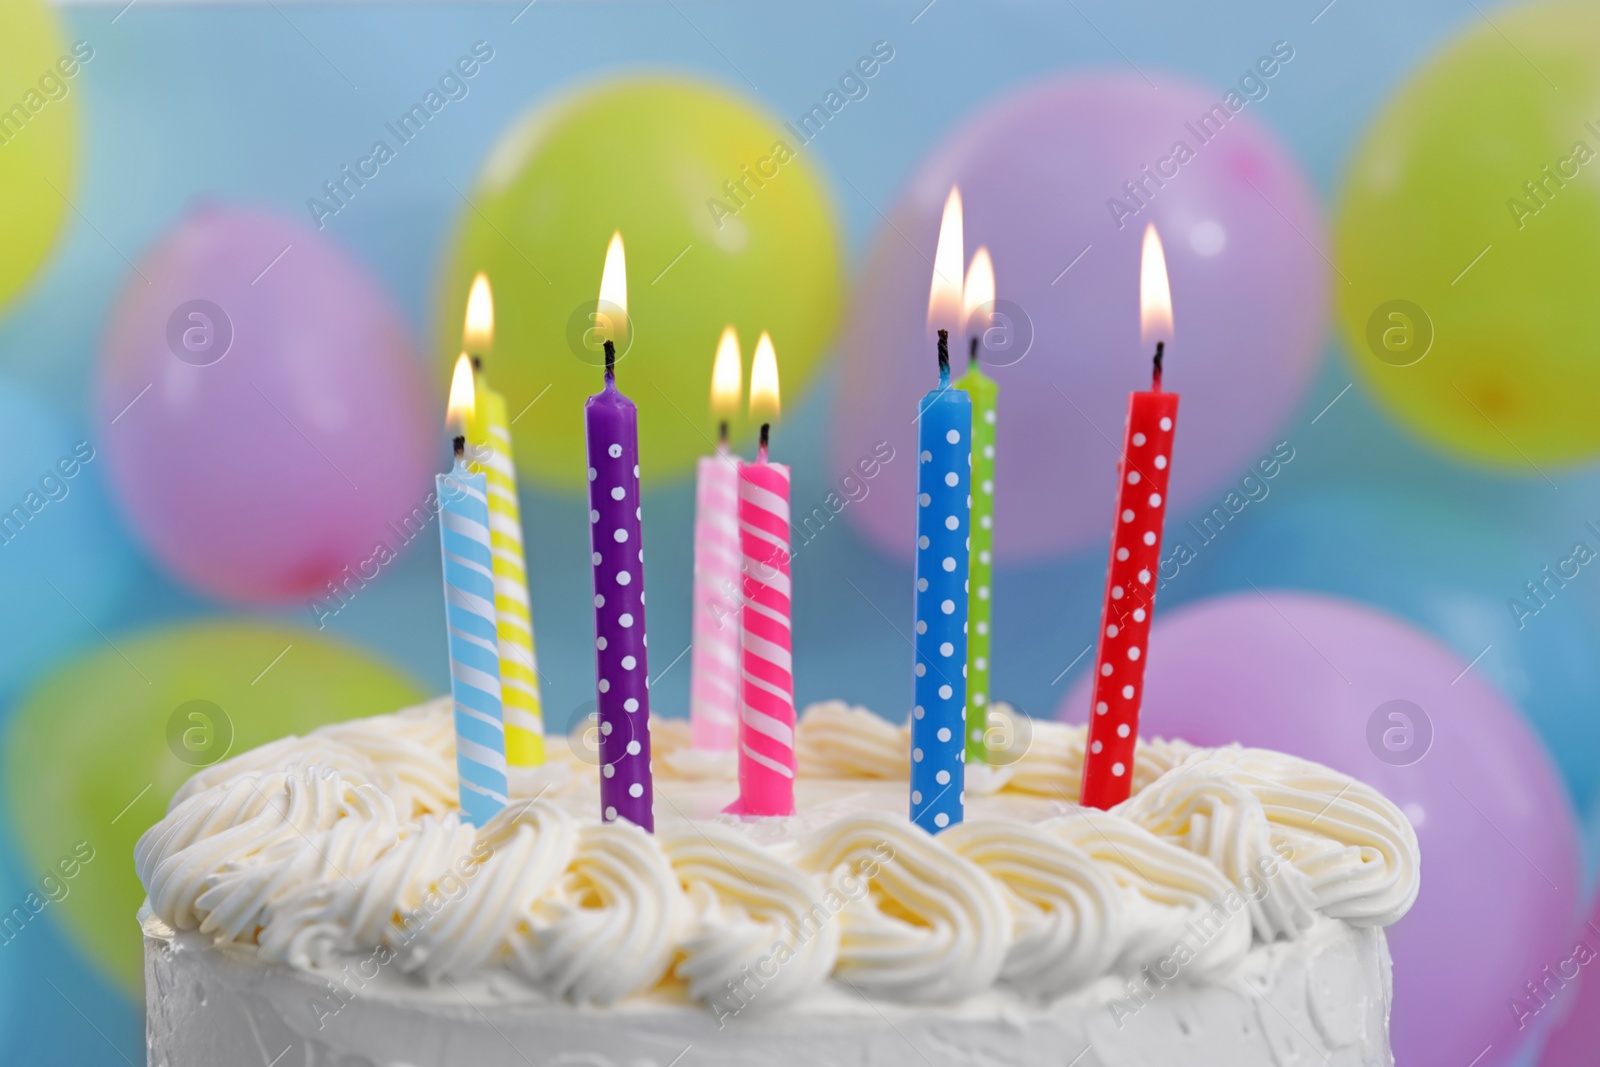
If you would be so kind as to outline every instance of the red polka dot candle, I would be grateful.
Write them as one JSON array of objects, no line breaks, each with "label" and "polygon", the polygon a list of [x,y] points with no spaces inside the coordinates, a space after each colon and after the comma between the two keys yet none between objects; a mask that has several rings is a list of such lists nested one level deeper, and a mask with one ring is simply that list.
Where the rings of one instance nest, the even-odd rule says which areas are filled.
[{"label": "red polka dot candle", "polygon": [[615,341],[626,333],[626,289],[623,246],[619,235],[614,235],[607,253],[596,325],[605,346],[605,382],[603,390],[587,400],[585,410],[595,617],[601,813],[604,821],[626,820],[653,832],[653,805],[645,627],[641,506],[639,484],[638,408],[618,389],[615,378]]},{"label": "red polka dot candle", "polygon": [[1145,230],[1141,274],[1141,332],[1145,343],[1156,342],[1151,390],[1131,393],[1119,475],[1118,501],[1096,661],[1088,746],[1083,769],[1081,804],[1106,810],[1129,796],[1151,625],[1179,395],[1162,389],[1162,364],[1165,342],[1172,330],[1170,294],[1161,243],[1152,225]]}]

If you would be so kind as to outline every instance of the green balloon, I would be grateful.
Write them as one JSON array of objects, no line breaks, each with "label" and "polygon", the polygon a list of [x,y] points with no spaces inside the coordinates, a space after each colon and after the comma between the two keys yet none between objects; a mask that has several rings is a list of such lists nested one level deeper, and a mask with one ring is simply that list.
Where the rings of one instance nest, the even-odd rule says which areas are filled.
[{"label": "green balloon", "polygon": [[136,997],[142,982],[142,939],[135,918],[144,894],[133,867],[133,848],[140,835],[163,816],[171,796],[195,770],[284,736],[303,733],[328,722],[396,710],[421,698],[415,685],[376,658],[308,631],[255,623],[217,621],[160,629],[125,639],[56,670],[26,696],[10,727],[5,756],[7,799],[27,866],[23,873],[37,883],[85,841],[94,858],[65,883],[67,895],[40,914],[58,920],[87,957]]},{"label": "green balloon", "polygon": [[[438,329],[441,382],[460,353],[466,299],[475,273],[486,271],[495,295],[495,344],[485,366],[491,386],[507,396],[519,474],[546,485],[574,488],[587,484],[583,429],[584,399],[601,388],[603,356],[592,329],[608,242],[620,230],[626,249],[630,338],[618,346],[617,383],[640,407],[640,446],[646,480],[665,480],[685,473],[712,448],[717,420],[709,410],[710,372],[721,331],[731,322],[741,335],[746,367],[761,330],[773,337],[785,398],[799,395],[824,356],[840,311],[840,262],[834,219],[806,147],[793,134],[727,91],[677,77],[633,77],[590,88],[528,115],[504,136],[487,160],[441,280]],[[732,421],[738,434],[748,428],[742,407]]]},{"label": "green balloon", "polygon": [[1589,3],[1544,3],[1498,10],[1494,27],[1476,21],[1407,83],[1371,129],[1350,168],[1336,231],[1341,313],[1359,373],[1401,420],[1439,447],[1477,462],[1537,476],[1536,466],[1582,461],[1600,454],[1600,422],[1594,407],[1600,392],[1600,318],[1593,309],[1600,290],[1600,21],[1600,9]]},{"label": "green balloon", "polygon": [[85,41],[71,47],[64,42],[55,16],[43,0],[11,0],[5,5],[4,32],[0,34],[0,234],[4,234],[4,254],[0,256],[0,305],[4,305],[32,276],[52,246],[74,190],[78,146],[77,96],[83,81],[82,66],[95,52]]}]

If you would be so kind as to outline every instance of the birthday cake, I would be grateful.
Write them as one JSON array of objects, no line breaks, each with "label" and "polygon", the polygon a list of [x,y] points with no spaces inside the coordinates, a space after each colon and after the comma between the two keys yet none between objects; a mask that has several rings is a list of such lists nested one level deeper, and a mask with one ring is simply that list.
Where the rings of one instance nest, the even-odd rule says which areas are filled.
[{"label": "birthday cake", "polygon": [[537,798],[518,799],[480,828],[460,821],[450,702],[437,702],[268,744],[195,774],[137,846],[135,863],[144,887],[149,1061],[153,1067],[262,1063],[285,1067],[687,1067],[761,1064],[982,1065],[1389,1065],[1390,962],[1383,930],[1409,909],[1420,886],[1417,837],[1404,815],[1374,789],[1321,765],[1266,750],[1139,741],[1129,800],[1107,812],[1078,806],[1084,728],[1036,722],[1028,747],[1009,767],[969,767],[964,822],[932,837],[907,819],[908,731],[861,709],[826,703],[809,708],[798,725],[796,816],[746,820],[720,813],[733,794],[732,763],[689,748],[685,723],[655,721],[656,833],[601,819],[592,754],[554,737]]}]

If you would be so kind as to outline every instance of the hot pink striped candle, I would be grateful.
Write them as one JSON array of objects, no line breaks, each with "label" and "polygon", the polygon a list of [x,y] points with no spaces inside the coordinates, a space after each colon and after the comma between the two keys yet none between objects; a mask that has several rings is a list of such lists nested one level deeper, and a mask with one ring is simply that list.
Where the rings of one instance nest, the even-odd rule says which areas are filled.
[{"label": "hot pink striped candle", "polygon": [[[741,694],[739,736],[739,799],[728,810],[752,816],[785,816],[794,814],[793,787],[796,765],[794,746],[795,709],[791,643],[790,517],[788,466],[768,462],[769,423],[762,423],[758,461],[740,466],[738,511],[743,575],[742,585]],[[757,346],[751,378],[751,404],[777,413],[778,399],[776,360],[769,337],[763,332]]]}]

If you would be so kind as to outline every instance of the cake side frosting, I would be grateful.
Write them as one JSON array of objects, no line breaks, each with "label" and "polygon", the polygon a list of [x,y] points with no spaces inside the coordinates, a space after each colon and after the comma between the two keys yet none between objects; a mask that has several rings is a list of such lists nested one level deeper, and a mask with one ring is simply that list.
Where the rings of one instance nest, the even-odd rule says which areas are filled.
[{"label": "cake side frosting", "polygon": [[1037,722],[1029,751],[1011,768],[975,770],[966,823],[932,838],[905,817],[903,730],[867,712],[828,704],[806,712],[796,745],[809,794],[795,819],[744,822],[714,815],[733,787],[702,762],[691,777],[674,776],[675,730],[658,732],[658,834],[596,819],[595,771],[578,762],[539,799],[516,801],[481,829],[461,824],[455,804],[453,737],[446,701],[341,725],[267,745],[196,774],[139,843],[135,859],[154,916],[176,931],[192,931],[313,973],[350,958],[371,958],[421,983],[502,973],[541,995],[580,1004],[610,1004],[666,989],[681,990],[719,1015],[741,1010],[757,988],[762,1010],[801,1000],[834,981],[889,1002],[951,1003],[994,990],[1045,1001],[1105,978],[1173,967],[1184,981],[1226,975],[1258,944],[1298,938],[1326,916],[1359,927],[1392,924],[1416,899],[1419,875],[1416,835],[1401,812],[1372,788],[1317,764],[1261,749],[1195,749],[1178,741],[1140,744],[1131,799],[1108,813],[1075,806],[1084,730]]}]

